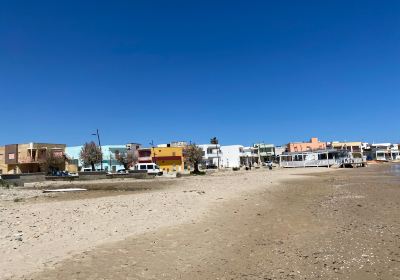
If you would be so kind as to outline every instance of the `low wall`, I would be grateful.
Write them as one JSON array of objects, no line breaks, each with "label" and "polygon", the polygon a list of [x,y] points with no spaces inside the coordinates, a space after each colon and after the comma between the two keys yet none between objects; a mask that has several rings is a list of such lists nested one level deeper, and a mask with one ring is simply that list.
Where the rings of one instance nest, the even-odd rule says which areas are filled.
[{"label": "low wall", "polygon": [[22,186],[26,183],[39,182],[45,181],[45,173],[23,173],[19,174],[2,174],[0,178],[4,180],[8,183],[13,185]]},{"label": "low wall", "polygon": [[48,181],[72,181],[77,180],[80,178],[77,176],[47,176],[44,178]]},{"label": "low wall", "polygon": [[79,180],[92,180],[107,179],[107,173],[102,171],[94,171],[90,172],[90,171],[88,172],[78,172]]},{"label": "low wall", "polygon": [[136,171],[137,170],[133,171],[129,171],[129,173],[115,173],[109,174],[105,172],[101,172],[97,171],[93,172],[78,172],[78,176],[46,176],[45,179],[49,181],[76,181],[85,180],[83,181],[90,180],[108,179],[119,178],[126,178],[145,179],[155,178],[155,175],[149,175],[146,170]]},{"label": "low wall", "polygon": [[107,177],[110,178],[127,178],[144,179],[150,179],[155,177],[155,175],[149,175],[146,170],[143,172],[135,172],[123,173],[119,173],[107,174]]}]

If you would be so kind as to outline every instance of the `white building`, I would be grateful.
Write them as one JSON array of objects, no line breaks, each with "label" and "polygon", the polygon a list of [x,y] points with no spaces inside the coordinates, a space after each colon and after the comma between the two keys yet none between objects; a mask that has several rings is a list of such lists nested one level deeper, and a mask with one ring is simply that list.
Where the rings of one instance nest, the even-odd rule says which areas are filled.
[{"label": "white building", "polygon": [[225,168],[237,168],[241,166],[241,159],[244,155],[244,147],[241,145],[231,145],[227,146],[221,146],[222,157],[221,160],[221,166]]},{"label": "white building", "polygon": [[275,156],[279,156],[283,154],[286,150],[286,146],[276,146],[274,150]]},{"label": "white building", "polygon": [[243,154],[241,158],[241,164],[244,165],[248,166],[253,165],[251,166],[258,165],[259,165],[260,161],[259,148],[257,147],[243,147]]},{"label": "white building", "polygon": [[218,164],[221,168],[222,164],[221,161],[222,155],[221,146],[217,144],[201,144],[203,145],[198,145],[203,151],[203,162],[202,164],[203,168],[212,167],[218,167]]},{"label": "white building", "polygon": [[385,161],[400,160],[400,153],[399,148],[397,144],[385,143],[374,143],[376,144],[371,144],[371,151],[369,152],[368,159],[370,160]]}]

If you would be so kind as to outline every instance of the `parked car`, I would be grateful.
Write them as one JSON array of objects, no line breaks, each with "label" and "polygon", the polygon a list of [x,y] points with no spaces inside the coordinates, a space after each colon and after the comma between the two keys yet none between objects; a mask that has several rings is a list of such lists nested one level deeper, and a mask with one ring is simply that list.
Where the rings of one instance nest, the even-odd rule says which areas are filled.
[{"label": "parked car", "polygon": [[163,175],[163,171],[161,170],[159,166],[154,163],[138,163],[134,166],[134,170],[146,170],[148,174],[155,175],[159,175],[159,176]]},{"label": "parked car", "polygon": [[271,170],[272,170],[273,164],[273,162],[271,161],[267,161],[262,163],[263,165],[263,166],[267,167]]},{"label": "parked car", "polygon": [[119,173],[126,173],[128,172],[124,169],[120,169],[116,172]]},{"label": "parked car", "polygon": [[212,163],[213,164],[208,164],[206,165],[206,169],[217,169],[217,165],[216,165]]},{"label": "parked car", "polygon": [[63,171],[55,170],[51,172],[51,176],[58,176],[62,177],[71,176],[68,172],[69,171]]}]

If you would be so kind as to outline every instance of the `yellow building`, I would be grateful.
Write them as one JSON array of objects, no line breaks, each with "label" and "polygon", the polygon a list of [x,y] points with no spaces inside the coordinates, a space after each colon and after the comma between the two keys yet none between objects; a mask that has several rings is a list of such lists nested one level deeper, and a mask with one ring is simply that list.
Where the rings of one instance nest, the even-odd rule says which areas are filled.
[{"label": "yellow building", "polygon": [[151,149],[151,157],[156,164],[165,172],[178,172],[183,171],[185,166],[184,163],[183,151],[183,147],[155,147]]}]

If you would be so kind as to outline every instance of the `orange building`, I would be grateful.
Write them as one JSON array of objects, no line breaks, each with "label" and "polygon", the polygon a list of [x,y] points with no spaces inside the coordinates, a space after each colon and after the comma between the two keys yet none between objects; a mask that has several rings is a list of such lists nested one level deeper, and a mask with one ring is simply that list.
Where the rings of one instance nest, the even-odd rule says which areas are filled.
[{"label": "orange building", "polygon": [[288,148],[288,152],[297,152],[308,151],[321,150],[326,149],[326,142],[319,142],[318,138],[314,137],[312,138],[311,138],[310,142],[293,142],[288,144],[287,146]]}]

